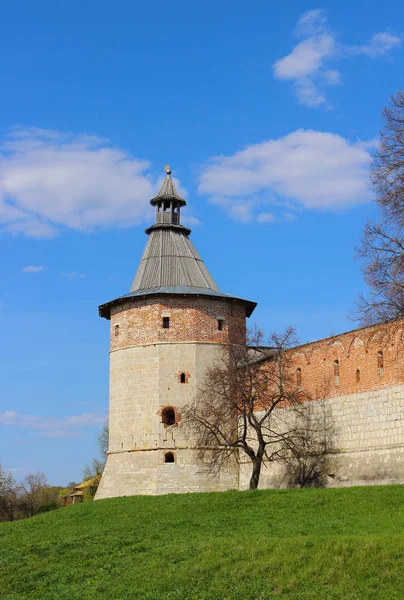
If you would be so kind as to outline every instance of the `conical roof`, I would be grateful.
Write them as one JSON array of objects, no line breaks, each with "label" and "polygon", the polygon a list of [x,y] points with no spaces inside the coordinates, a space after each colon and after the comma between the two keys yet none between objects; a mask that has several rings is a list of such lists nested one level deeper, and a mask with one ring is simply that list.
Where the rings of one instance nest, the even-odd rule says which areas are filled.
[{"label": "conical roof", "polygon": [[160,287],[169,287],[184,286],[198,288],[204,288],[215,291],[220,291],[186,233],[177,227],[163,227],[156,229],[152,229],[132,285],[130,291],[145,290]]},{"label": "conical roof", "polygon": [[171,177],[171,171],[168,164],[165,169],[167,174],[165,179],[157,195],[149,201],[153,205],[157,204],[163,200],[174,200],[178,202],[181,206],[185,206],[186,202],[178,193],[176,189],[173,181]]},{"label": "conical roof", "polygon": [[99,307],[100,315],[109,319],[111,307],[128,299],[154,295],[211,296],[219,297],[229,301],[242,302],[246,307],[246,313],[249,317],[255,307],[256,303],[232,296],[221,292],[211,276],[189,238],[190,230],[180,224],[180,210],[187,202],[179,196],[171,177],[171,171],[168,164],[165,168],[167,176],[158,194],[149,202],[156,207],[156,223],[146,230],[149,237],[129,293]]}]

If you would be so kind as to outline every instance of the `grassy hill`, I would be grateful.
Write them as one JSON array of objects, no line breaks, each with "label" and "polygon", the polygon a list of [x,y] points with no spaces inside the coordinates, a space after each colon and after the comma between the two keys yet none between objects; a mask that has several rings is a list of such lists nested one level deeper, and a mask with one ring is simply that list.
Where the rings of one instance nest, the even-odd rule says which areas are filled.
[{"label": "grassy hill", "polygon": [[73,506],[15,523],[0,524],[0,598],[15,600],[23,598],[85,600],[111,599],[192,600],[302,599],[389,600],[404,599],[404,485],[362,488],[237,492],[123,498]]}]

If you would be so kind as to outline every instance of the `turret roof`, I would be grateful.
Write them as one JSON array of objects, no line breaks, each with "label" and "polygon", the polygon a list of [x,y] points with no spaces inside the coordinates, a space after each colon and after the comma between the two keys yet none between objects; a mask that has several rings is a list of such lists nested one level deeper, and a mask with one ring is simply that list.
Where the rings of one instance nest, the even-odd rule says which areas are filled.
[{"label": "turret roof", "polygon": [[187,203],[178,195],[171,177],[171,171],[168,165],[165,169],[167,174],[165,181],[156,197],[151,200],[152,204],[156,206],[156,223],[146,230],[149,237],[129,293],[99,307],[99,312],[102,317],[110,318],[110,308],[118,303],[145,296],[167,294],[191,296],[213,296],[245,304],[247,317],[249,317],[257,304],[252,302],[226,294],[220,291],[189,238],[190,230],[180,224],[180,207]]},{"label": "turret roof", "polygon": [[177,204],[180,204],[180,206],[185,206],[186,202],[178,193],[175,187],[175,185],[171,177],[171,170],[168,164],[165,168],[166,173],[166,177],[157,195],[149,201],[152,205],[156,205],[162,200],[170,201],[171,200],[177,201]]},{"label": "turret roof", "polygon": [[162,227],[151,231],[141,260],[130,290],[130,292],[164,286],[168,287],[179,286],[184,286],[207,289],[215,291],[220,290],[214,281],[187,235],[177,227]]}]

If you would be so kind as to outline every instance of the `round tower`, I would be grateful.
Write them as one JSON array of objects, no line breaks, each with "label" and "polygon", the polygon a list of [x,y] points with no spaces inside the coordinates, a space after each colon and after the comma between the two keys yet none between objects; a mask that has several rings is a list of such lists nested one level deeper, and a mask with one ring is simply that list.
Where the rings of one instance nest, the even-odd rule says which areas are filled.
[{"label": "round tower", "polygon": [[97,499],[127,495],[222,490],[238,487],[238,472],[227,472],[216,478],[208,475],[197,461],[193,447],[181,422],[181,408],[193,401],[208,369],[217,359],[224,344],[245,344],[246,318],[250,316],[257,304],[220,292],[189,238],[190,230],[180,224],[180,209],[187,204],[178,194],[172,181],[170,168],[166,167],[167,176],[157,196],[150,201],[156,209],[156,222],[146,230],[148,240],[129,293],[99,307],[100,316],[110,320],[110,376],[109,449],[107,462],[97,494]]}]

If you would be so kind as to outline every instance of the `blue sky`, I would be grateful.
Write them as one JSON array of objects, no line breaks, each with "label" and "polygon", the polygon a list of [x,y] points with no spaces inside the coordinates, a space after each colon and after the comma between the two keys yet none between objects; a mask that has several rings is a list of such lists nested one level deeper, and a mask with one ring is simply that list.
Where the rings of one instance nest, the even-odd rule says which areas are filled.
[{"label": "blue sky", "polygon": [[154,221],[148,201],[163,180],[163,166],[170,162],[177,185],[189,201],[183,219],[192,229],[192,240],[222,291],[259,302],[251,321],[269,332],[294,324],[302,343],[353,328],[347,317],[363,284],[358,265],[352,252],[367,218],[377,216],[367,168],[381,128],[380,112],[390,95],[403,88],[403,40],[404,6],[401,1],[347,1],[312,4],[305,2],[171,2],[135,3],[128,0],[59,2],[15,0],[0,6],[0,254],[0,319],[2,328],[0,395],[0,461],[19,478],[32,471],[44,471],[50,483],[61,484],[80,479],[83,466],[97,454],[96,439],[108,410],[108,323],[98,317],[97,306],[128,291],[146,240],[144,228]]}]

